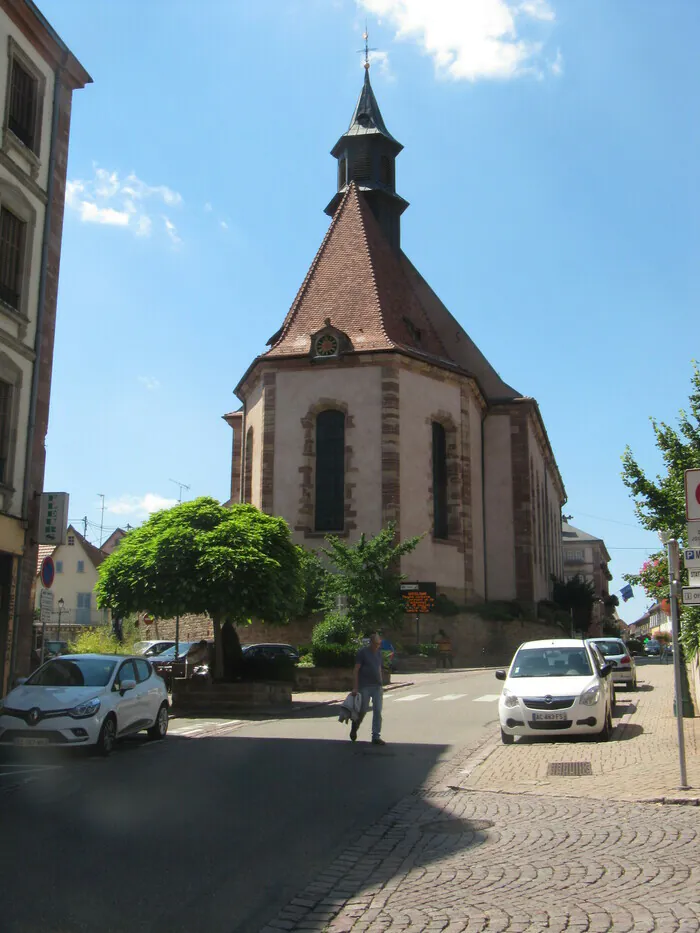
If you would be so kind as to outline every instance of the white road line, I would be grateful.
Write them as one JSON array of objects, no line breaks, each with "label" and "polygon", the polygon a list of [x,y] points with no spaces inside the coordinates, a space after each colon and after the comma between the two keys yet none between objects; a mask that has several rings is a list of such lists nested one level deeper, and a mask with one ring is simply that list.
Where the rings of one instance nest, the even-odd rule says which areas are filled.
[{"label": "white road line", "polygon": [[409,702],[431,696],[428,694],[415,694],[411,695],[402,697],[397,697],[394,702]]},{"label": "white road line", "polygon": [[451,701],[459,699],[468,695],[463,694],[450,694],[444,695],[440,697],[435,698],[435,702],[446,701]]},{"label": "white road line", "polygon": [[492,702],[496,701],[500,698],[500,694],[493,695],[489,694],[490,695],[484,695],[480,697],[474,699],[473,702]]}]

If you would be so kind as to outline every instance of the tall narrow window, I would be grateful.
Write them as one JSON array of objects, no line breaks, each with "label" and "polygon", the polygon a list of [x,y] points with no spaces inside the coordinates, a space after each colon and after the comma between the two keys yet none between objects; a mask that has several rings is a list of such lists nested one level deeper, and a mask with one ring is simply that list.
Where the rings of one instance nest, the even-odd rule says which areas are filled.
[{"label": "tall narrow window", "polygon": [[20,299],[21,275],[24,240],[25,223],[5,208],[1,208],[0,213],[0,299],[14,308],[19,309]]},{"label": "tall narrow window", "polygon": [[30,149],[35,150],[38,94],[38,81],[15,59],[12,63],[10,98],[9,104],[8,125],[16,137]]},{"label": "tall narrow window", "polygon": [[370,181],[372,178],[372,152],[368,146],[365,144],[357,147],[354,157],[352,167],[352,175],[353,179],[359,182],[364,181]]},{"label": "tall narrow window", "polygon": [[9,467],[8,463],[12,423],[11,419],[12,409],[12,397],[13,389],[12,385],[4,381],[0,381],[0,483],[7,482],[9,475]]},{"label": "tall narrow window", "polygon": [[380,179],[383,185],[393,186],[392,160],[387,155],[382,155],[380,165]]},{"label": "tall narrow window", "polygon": [[325,532],[343,531],[344,526],[345,446],[345,414],[337,410],[326,410],[318,414],[316,424],[315,516],[315,530]]},{"label": "tall narrow window", "polygon": [[347,184],[347,161],[345,157],[344,157],[339,160],[338,167],[338,188],[341,189]]},{"label": "tall narrow window", "polygon": [[245,452],[244,475],[243,479],[244,483],[243,496],[243,502],[250,504],[252,501],[252,481],[253,451],[254,441],[253,428],[249,426],[246,436]]},{"label": "tall narrow window", "polygon": [[447,471],[447,456],[446,433],[444,426],[437,422],[432,422],[432,447],[433,489],[434,525],[433,534],[435,538],[444,540],[448,539]]}]

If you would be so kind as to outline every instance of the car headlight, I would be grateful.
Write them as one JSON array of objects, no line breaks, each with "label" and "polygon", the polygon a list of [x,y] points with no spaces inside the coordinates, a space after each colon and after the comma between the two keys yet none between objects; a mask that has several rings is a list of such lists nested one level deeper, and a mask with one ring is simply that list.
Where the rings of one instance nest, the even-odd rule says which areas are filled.
[{"label": "car headlight", "polygon": [[503,688],[502,694],[504,702],[504,706],[507,708],[514,708],[518,706],[518,697],[506,688]]},{"label": "car headlight", "polygon": [[100,710],[101,702],[99,698],[95,697],[78,705],[69,711],[69,715],[73,718],[79,719],[92,717]]},{"label": "car headlight", "polygon": [[591,706],[596,705],[600,698],[600,687],[597,683],[588,688],[581,694],[580,701],[581,705]]}]

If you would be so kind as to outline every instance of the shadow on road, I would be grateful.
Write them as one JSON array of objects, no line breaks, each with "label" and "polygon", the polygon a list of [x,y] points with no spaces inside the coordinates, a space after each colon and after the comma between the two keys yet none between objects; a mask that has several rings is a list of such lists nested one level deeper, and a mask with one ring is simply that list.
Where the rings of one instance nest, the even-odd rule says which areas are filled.
[{"label": "shadow on road", "polygon": [[[53,753],[13,758],[11,764],[37,768],[30,781],[0,796],[0,860],[3,865],[3,933],[92,933],[189,933],[194,929],[215,933],[255,933],[349,845],[354,837],[377,824],[387,811],[425,781],[447,748],[441,745],[393,744],[379,749],[367,743],[313,739],[254,738],[237,735],[188,739],[172,736],[157,744],[138,738],[121,743],[109,759]],[[462,848],[480,844],[485,838],[477,826],[447,822],[426,796],[404,824],[399,819],[391,831],[411,838],[416,832],[427,836],[421,859],[427,863],[445,852],[444,845]],[[306,712],[320,717],[324,708]]]},{"label": "shadow on road", "polygon": [[641,724],[633,723],[625,723],[615,734],[614,739],[617,741],[625,741],[637,738],[644,733],[644,729]]}]

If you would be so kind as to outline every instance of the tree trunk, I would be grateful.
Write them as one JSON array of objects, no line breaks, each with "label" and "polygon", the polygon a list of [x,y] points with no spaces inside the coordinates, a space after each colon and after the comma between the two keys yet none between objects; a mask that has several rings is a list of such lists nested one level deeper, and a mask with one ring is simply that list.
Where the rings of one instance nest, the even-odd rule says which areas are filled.
[{"label": "tree trunk", "polygon": [[224,666],[223,647],[221,633],[221,622],[219,614],[212,614],[214,636],[215,658],[215,663],[213,675],[213,680],[218,681],[223,680]]}]

